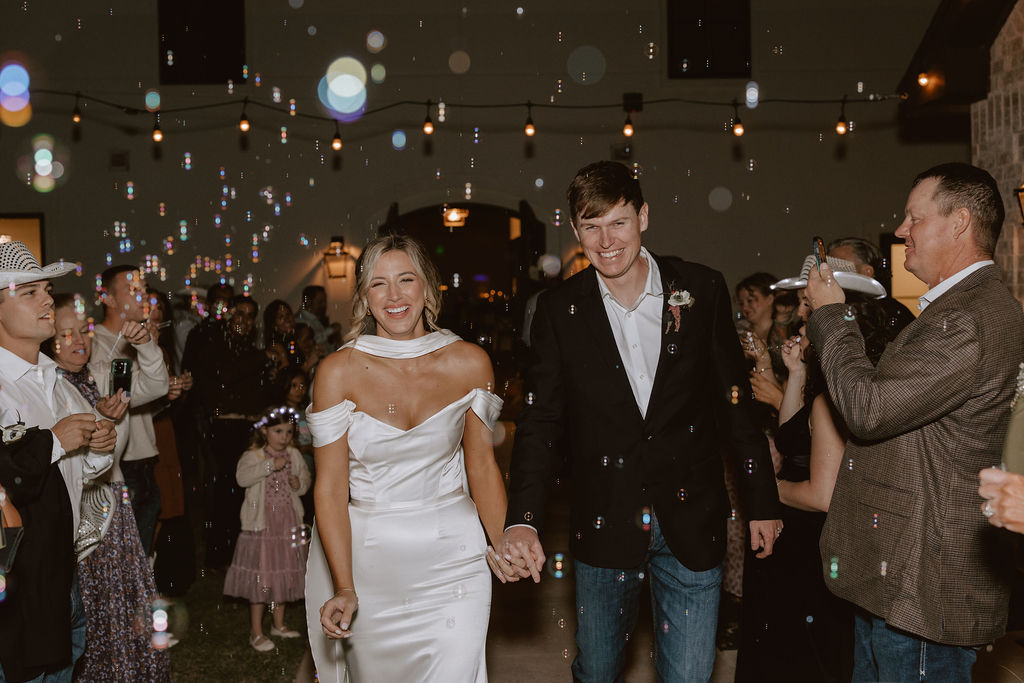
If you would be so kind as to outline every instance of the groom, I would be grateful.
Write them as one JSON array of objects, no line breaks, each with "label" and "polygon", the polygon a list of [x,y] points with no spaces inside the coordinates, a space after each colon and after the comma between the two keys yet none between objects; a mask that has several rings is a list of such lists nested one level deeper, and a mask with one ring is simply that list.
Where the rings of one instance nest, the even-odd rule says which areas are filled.
[{"label": "groom", "polygon": [[751,547],[767,557],[781,528],[774,474],[765,437],[757,427],[751,406],[747,368],[732,321],[729,292],[720,272],[673,257],[656,257],[641,246],[642,233],[648,228],[648,207],[630,170],[620,163],[598,162],[579,170],[567,192],[573,230],[592,265],[539,298],[531,332],[534,359],[528,378],[526,407],[518,426],[512,460],[507,528],[497,548],[521,575],[539,580],[545,557],[538,534],[547,520],[546,500],[562,457],[568,456],[572,475],[571,550],[575,560],[578,654],[572,665],[574,680],[584,683],[622,681],[626,640],[635,625],[642,579],[650,575],[656,643],[655,662],[660,681],[709,681],[715,657],[715,634],[729,503],[724,483],[721,447],[738,467],[750,525]]}]

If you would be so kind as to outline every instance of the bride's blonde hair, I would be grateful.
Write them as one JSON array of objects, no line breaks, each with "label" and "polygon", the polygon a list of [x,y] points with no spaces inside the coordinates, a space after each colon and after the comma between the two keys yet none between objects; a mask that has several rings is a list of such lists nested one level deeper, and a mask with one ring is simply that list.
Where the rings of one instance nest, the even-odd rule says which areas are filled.
[{"label": "bride's blonde hair", "polygon": [[365,247],[356,265],[356,284],[350,328],[342,340],[347,343],[362,334],[376,334],[376,322],[370,313],[367,295],[369,284],[378,260],[385,253],[395,250],[403,251],[410,259],[424,286],[424,300],[423,320],[426,331],[435,331],[440,329],[437,322],[441,307],[440,284],[440,277],[426,250],[420,242],[406,235],[386,235],[372,239]]}]

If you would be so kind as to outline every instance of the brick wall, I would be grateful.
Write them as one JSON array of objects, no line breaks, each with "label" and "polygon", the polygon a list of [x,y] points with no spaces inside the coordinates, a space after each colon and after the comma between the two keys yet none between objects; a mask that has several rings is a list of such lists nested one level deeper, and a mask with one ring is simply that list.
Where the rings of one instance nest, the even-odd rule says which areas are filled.
[{"label": "brick wall", "polygon": [[1024,0],[1019,0],[990,50],[990,91],[987,99],[971,105],[971,128],[972,162],[990,172],[998,183],[1004,199],[1006,218],[996,251],[995,260],[1003,270],[1006,283],[1017,298],[1024,302],[1024,238],[1021,215],[1014,189],[1024,183]]}]

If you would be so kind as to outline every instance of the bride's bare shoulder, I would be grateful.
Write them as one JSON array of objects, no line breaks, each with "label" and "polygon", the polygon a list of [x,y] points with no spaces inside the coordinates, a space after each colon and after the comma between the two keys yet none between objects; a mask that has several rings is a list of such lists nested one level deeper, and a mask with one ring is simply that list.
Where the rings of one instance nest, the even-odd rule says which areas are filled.
[{"label": "bride's bare shoulder", "polygon": [[475,344],[461,340],[451,344],[449,348],[449,357],[450,363],[449,367],[471,387],[484,386],[488,383],[493,381],[493,370],[490,358],[484,350]]}]

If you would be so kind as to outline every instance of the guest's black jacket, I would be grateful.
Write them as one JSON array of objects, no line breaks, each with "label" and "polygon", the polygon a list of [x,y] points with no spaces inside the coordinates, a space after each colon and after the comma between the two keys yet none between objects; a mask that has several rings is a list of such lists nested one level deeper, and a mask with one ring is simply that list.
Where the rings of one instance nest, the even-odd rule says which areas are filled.
[{"label": "guest's black jacket", "polygon": [[[640,565],[649,546],[650,531],[645,514],[653,509],[668,545],[677,559],[693,571],[706,570],[720,563],[725,553],[725,524],[731,510],[724,483],[722,443],[741,473],[741,488],[749,520],[778,518],[777,490],[765,435],[756,427],[746,362],[733,324],[728,290],[721,274],[701,265],[670,257],[656,257],[664,289],[660,355],[646,418],[641,416],[620,357],[599,290],[596,271],[590,267],[539,297],[531,332],[533,361],[527,380],[527,406],[519,419],[512,459],[507,524],[530,524],[542,531],[547,518],[547,496],[562,457],[569,457],[572,483],[570,544],[574,558],[595,566],[625,569]],[[686,292],[692,304],[678,306],[679,326],[670,304],[674,292],[678,302]]]},{"label": "guest's black jacket", "polygon": [[53,436],[52,431],[32,429],[14,444],[0,446],[0,483],[23,519],[24,535],[17,551],[13,568],[7,576],[6,598],[0,604],[0,661],[7,681],[12,683],[32,679],[45,672],[54,672],[71,665],[71,625],[70,592],[76,559],[73,547],[73,515],[67,489],[58,465],[50,462]]}]

